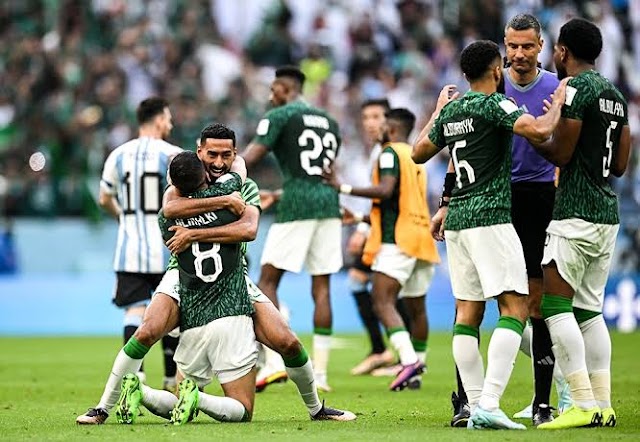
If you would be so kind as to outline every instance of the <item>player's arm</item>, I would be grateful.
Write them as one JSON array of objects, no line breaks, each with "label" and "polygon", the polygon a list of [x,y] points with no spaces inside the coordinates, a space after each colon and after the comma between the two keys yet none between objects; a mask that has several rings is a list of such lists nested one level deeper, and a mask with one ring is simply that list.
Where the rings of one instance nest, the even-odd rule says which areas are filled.
[{"label": "player's arm", "polygon": [[237,194],[224,195],[205,198],[189,198],[182,196],[174,186],[169,186],[163,196],[163,208],[164,216],[169,219],[186,218],[199,215],[208,212],[226,209],[239,216],[244,212],[246,206],[241,197]]},{"label": "player's arm", "polygon": [[455,100],[459,96],[459,92],[455,91],[456,85],[446,85],[441,91],[434,111],[425,127],[422,129],[413,146],[412,153],[412,158],[415,163],[419,164],[425,162],[437,154],[441,149],[438,144],[433,142],[431,138],[434,133],[433,128],[442,108],[451,101]]},{"label": "player's arm", "polygon": [[257,206],[249,205],[240,218],[236,221],[222,226],[198,229],[175,226],[170,227],[168,230],[173,232],[173,236],[165,243],[172,253],[179,253],[185,250],[194,242],[222,243],[236,243],[253,241],[256,237],[259,223],[260,210]]},{"label": "player's arm", "polygon": [[610,170],[613,175],[620,178],[626,170],[628,163],[631,147],[630,127],[626,124],[622,129],[619,145],[618,149],[614,152]]},{"label": "player's arm", "polygon": [[[553,164],[560,167],[565,166],[571,159],[575,150],[582,126],[582,121],[568,118],[561,118],[552,135],[554,135],[543,142],[537,142],[530,139],[531,143],[538,153]],[[514,125],[514,133],[518,133],[516,131]]]},{"label": "player's arm", "polygon": [[391,198],[392,195],[398,181],[397,176],[382,174],[378,185],[367,187],[354,187],[348,184],[341,183],[336,176],[334,170],[325,170],[323,173],[323,177],[328,185],[332,186],[341,193],[372,199],[379,199],[383,200]]},{"label": "player's arm", "polygon": [[259,143],[253,142],[249,144],[249,145],[243,153],[242,156],[245,162],[247,169],[251,169],[263,159],[267,155],[269,151],[268,147]]},{"label": "player's arm", "polygon": [[118,181],[117,167],[116,166],[118,152],[112,151],[105,162],[101,179],[99,192],[98,203],[108,214],[115,218],[119,218],[120,214],[122,213],[122,209],[118,203],[116,196],[116,188],[115,186]]},{"label": "player's arm", "polygon": [[117,200],[114,195],[109,193],[102,188],[101,187],[99,195],[99,204],[108,214],[117,219],[121,215],[122,210]]},{"label": "player's arm", "polygon": [[240,156],[236,154],[236,157],[231,165],[230,172],[235,172],[240,176],[242,184],[246,181],[247,175],[247,167],[244,159]]}]

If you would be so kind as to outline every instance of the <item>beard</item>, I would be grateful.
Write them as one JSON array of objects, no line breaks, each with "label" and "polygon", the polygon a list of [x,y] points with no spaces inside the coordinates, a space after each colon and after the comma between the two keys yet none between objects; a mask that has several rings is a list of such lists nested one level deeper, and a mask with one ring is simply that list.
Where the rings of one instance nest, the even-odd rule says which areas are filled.
[{"label": "beard", "polygon": [[496,90],[498,93],[505,94],[506,90],[505,85],[505,80],[504,75],[500,75],[500,80],[497,85]]},{"label": "beard", "polygon": [[557,76],[560,81],[568,76],[567,71],[565,67],[557,63],[556,62],[556,66]]}]

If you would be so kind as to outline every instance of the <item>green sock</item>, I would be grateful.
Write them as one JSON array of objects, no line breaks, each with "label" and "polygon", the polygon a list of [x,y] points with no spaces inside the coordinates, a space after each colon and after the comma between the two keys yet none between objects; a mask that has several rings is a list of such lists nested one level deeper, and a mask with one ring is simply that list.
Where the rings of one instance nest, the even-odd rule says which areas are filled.
[{"label": "green sock", "polygon": [[124,353],[133,359],[143,359],[150,349],[150,347],[148,347],[139,342],[135,337],[131,337],[127,342],[123,348]]},{"label": "green sock", "polygon": [[309,359],[308,354],[305,348],[301,346],[301,351],[295,357],[289,358],[283,358],[285,367],[296,368],[301,367],[306,364]]}]

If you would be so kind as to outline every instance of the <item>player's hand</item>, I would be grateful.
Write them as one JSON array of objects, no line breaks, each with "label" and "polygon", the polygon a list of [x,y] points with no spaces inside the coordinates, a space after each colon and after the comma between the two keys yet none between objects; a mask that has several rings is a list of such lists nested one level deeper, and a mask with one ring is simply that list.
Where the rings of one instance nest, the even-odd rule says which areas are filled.
[{"label": "player's hand", "polygon": [[242,216],[246,208],[246,203],[242,198],[241,193],[235,192],[227,197],[227,209],[233,213],[238,216]]},{"label": "player's hand", "polygon": [[362,254],[367,237],[363,232],[356,231],[349,237],[346,249],[349,254],[356,256]]},{"label": "player's hand", "polygon": [[445,105],[454,100],[458,98],[460,94],[457,90],[457,86],[453,84],[448,85],[444,86],[439,95],[436,106],[436,111],[440,111]]},{"label": "player's hand", "polygon": [[545,113],[549,111],[552,105],[557,104],[560,108],[564,105],[566,97],[566,93],[567,83],[574,77],[565,77],[559,84],[551,96],[551,101],[547,100],[543,100],[543,108]]},{"label": "player's hand", "polygon": [[336,189],[337,190],[339,190],[341,184],[336,176],[335,171],[331,168],[324,168],[323,171],[322,176],[326,184]]},{"label": "player's hand", "polygon": [[444,206],[440,208],[432,218],[430,228],[430,232],[433,238],[437,241],[445,241],[444,224],[448,210],[448,206]]},{"label": "player's hand", "polygon": [[341,207],[342,221],[343,224],[347,225],[351,225],[356,223],[357,222],[355,218],[354,213],[348,209],[344,207]]},{"label": "player's hand", "polygon": [[169,227],[169,231],[175,232],[174,234],[166,243],[166,245],[170,251],[174,254],[178,254],[184,251],[190,247],[193,241],[191,238],[191,233],[190,229],[180,226],[174,226]]}]

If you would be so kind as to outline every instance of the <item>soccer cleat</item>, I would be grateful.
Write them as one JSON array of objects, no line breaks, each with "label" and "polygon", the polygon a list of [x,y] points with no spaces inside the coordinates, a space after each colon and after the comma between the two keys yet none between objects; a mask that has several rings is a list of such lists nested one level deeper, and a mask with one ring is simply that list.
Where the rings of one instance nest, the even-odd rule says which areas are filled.
[{"label": "soccer cleat", "polygon": [[617,418],[615,412],[613,408],[609,407],[609,408],[602,409],[602,425],[605,427],[615,427],[617,423]]},{"label": "soccer cleat", "polygon": [[261,392],[265,390],[267,386],[271,384],[278,383],[287,382],[288,378],[286,371],[280,371],[267,373],[264,369],[260,371],[259,375],[256,380],[256,392]]},{"label": "soccer cleat", "polygon": [[411,390],[417,390],[421,389],[422,383],[422,377],[421,375],[417,375],[413,377],[408,381],[407,388]]},{"label": "soccer cleat", "polygon": [[558,415],[562,414],[570,408],[573,404],[571,396],[570,388],[569,384],[565,381],[556,383],[558,395]]},{"label": "soccer cleat", "polygon": [[593,407],[588,410],[583,410],[575,406],[571,406],[571,407],[552,421],[540,425],[536,428],[543,430],[549,430],[573,428],[586,427],[595,427],[602,426],[603,420],[603,416],[599,407]]},{"label": "soccer cleat", "polygon": [[394,362],[394,357],[392,351],[386,350],[382,353],[373,353],[369,355],[351,370],[351,375],[363,375],[370,374],[374,370],[378,368],[390,365]]},{"label": "soccer cleat", "polygon": [[470,416],[470,407],[467,401],[460,399],[458,395],[454,392],[452,392],[451,400],[453,408],[453,416],[450,425],[457,428],[466,427]]},{"label": "soccer cleat", "polygon": [[554,420],[552,412],[553,412],[554,408],[546,404],[540,404],[536,407],[534,407],[532,421],[533,426],[537,427],[542,424],[550,422]]},{"label": "soccer cleat", "polygon": [[106,421],[109,416],[108,412],[102,408],[90,408],[85,414],[81,415],[76,418],[76,423],[80,425],[98,425],[102,424]]},{"label": "soccer cleat", "polygon": [[518,419],[532,419],[533,417],[533,409],[532,404],[529,404],[528,406],[513,415],[513,418]]},{"label": "soccer cleat", "polygon": [[397,376],[400,371],[402,370],[403,366],[399,363],[388,366],[378,368],[373,370],[370,374],[375,377],[393,377]]},{"label": "soccer cleat", "polygon": [[468,422],[467,428],[472,429],[495,429],[518,430],[527,430],[524,425],[511,421],[502,410],[498,409],[491,411],[486,410],[477,405]]},{"label": "soccer cleat", "polygon": [[400,391],[404,389],[408,386],[410,380],[415,376],[420,374],[424,372],[425,368],[425,364],[418,360],[416,363],[408,365],[403,367],[389,387],[390,391]]},{"label": "soccer cleat", "polygon": [[142,400],[142,391],[140,385],[140,378],[133,374],[127,374],[122,378],[121,392],[116,407],[115,413],[118,424],[133,424],[140,413],[140,404]]},{"label": "soccer cleat", "polygon": [[177,395],[177,384],[174,382],[165,382],[167,381],[163,382],[163,390],[167,391],[175,395],[176,393]]},{"label": "soccer cleat", "polygon": [[352,421],[357,418],[355,414],[349,411],[345,411],[332,408],[326,407],[323,400],[322,407],[315,415],[311,415],[311,420],[325,420],[348,421]]},{"label": "soccer cleat", "polygon": [[174,425],[183,425],[192,420],[196,416],[199,399],[199,391],[195,382],[189,379],[185,379],[178,385],[179,399],[171,412],[171,416],[170,423]]}]

